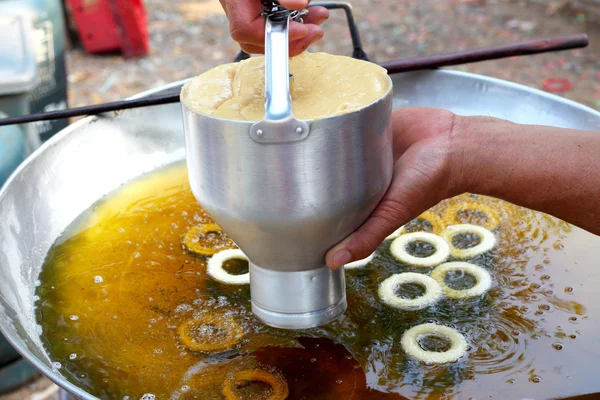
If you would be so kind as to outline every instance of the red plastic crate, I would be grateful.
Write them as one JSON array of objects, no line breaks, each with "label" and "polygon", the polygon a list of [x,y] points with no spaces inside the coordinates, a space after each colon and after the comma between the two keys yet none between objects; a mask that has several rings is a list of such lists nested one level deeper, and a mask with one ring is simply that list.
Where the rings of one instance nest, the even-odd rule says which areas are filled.
[{"label": "red plastic crate", "polygon": [[149,50],[149,38],[147,26],[148,21],[146,11],[143,0],[109,0],[116,21],[117,31],[121,40],[121,51],[125,57],[139,57],[148,54]]},{"label": "red plastic crate", "polygon": [[149,51],[149,37],[147,27],[147,16],[143,0],[67,0],[72,11],[73,17],[79,31],[83,46],[86,51],[93,54],[120,50],[125,57],[137,57],[146,55]]},{"label": "red plastic crate", "polygon": [[87,52],[93,54],[119,50],[121,47],[121,40],[118,34],[113,14],[109,4],[108,0],[68,0],[68,2],[84,48]]}]

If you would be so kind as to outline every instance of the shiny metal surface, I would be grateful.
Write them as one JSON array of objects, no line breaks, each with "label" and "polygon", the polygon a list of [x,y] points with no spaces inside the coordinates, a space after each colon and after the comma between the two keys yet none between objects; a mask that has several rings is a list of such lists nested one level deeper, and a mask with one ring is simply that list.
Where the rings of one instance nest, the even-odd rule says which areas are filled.
[{"label": "shiny metal surface", "polygon": [[304,329],[323,325],[340,316],[346,311],[347,303],[345,292],[345,278],[343,268],[333,271],[325,266],[316,269],[305,271],[282,272],[263,268],[250,263],[250,280],[252,299],[252,310],[255,316],[262,321],[274,327],[286,329]]},{"label": "shiny metal surface", "polygon": [[289,54],[289,18],[274,20],[271,16],[267,16],[265,26],[265,120],[279,120],[292,117],[292,101],[290,93]]},{"label": "shiny metal surface", "polygon": [[[174,104],[130,111],[80,120],[51,139],[21,165],[0,192],[0,301],[0,330],[16,349],[45,375],[77,397],[86,400],[97,399],[66,380],[52,364],[41,343],[36,325],[33,303],[36,281],[47,251],[63,230],[81,213],[101,197],[137,176],[185,158],[184,139],[180,105]],[[463,115],[487,115],[507,119],[518,123],[539,124],[600,131],[600,113],[579,104],[523,86],[500,80],[460,72],[434,71],[394,75],[394,108],[410,106],[424,106],[445,108]],[[182,87],[180,82],[141,95],[164,94]],[[600,273],[594,264],[582,265],[592,275]],[[581,289],[584,296],[595,297],[595,287]],[[578,238],[589,238],[592,244],[599,242],[591,235],[578,231]],[[569,255],[575,258],[583,244]]]},{"label": "shiny metal surface", "polygon": [[[259,133],[252,122],[226,120],[196,113],[182,104],[190,185],[197,200],[258,268],[250,268],[252,306],[256,316],[268,325],[292,329],[310,328],[330,321],[345,310],[345,287],[342,273],[330,273],[325,264],[325,252],[362,224],[382,199],[389,186],[393,172],[391,118],[393,92],[390,84],[390,92],[380,100],[352,113],[305,122],[306,128],[292,126],[291,134],[305,137],[301,140],[285,141],[286,129],[294,119],[280,113],[275,115],[280,120],[272,121],[268,112],[260,125],[273,136],[270,142],[257,141],[251,132]],[[301,290],[293,284],[295,278],[304,282]],[[282,79],[287,82],[287,68],[283,68]],[[185,100],[187,86],[183,87],[182,96]],[[259,280],[268,278],[269,284],[264,284]],[[305,280],[305,276],[322,278]],[[332,315],[332,310],[339,310],[337,315]],[[310,128],[309,135],[302,130]],[[297,273],[293,279],[288,273]],[[268,270],[269,274],[258,272]]]},{"label": "shiny metal surface", "polygon": [[277,18],[273,15],[267,15],[265,29],[265,112],[264,119],[253,125],[248,133],[254,141],[261,143],[279,143],[299,141],[304,140],[310,132],[309,125],[304,121],[296,119],[292,112],[292,99],[290,93],[290,81],[289,66],[289,17]]}]

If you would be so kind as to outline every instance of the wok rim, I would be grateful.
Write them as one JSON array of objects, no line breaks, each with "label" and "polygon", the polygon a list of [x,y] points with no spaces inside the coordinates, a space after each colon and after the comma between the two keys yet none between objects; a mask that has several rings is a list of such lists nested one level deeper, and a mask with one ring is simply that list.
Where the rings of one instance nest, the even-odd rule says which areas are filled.
[{"label": "wok rim", "polygon": [[[468,72],[453,70],[440,69],[436,70],[417,71],[389,74],[391,78],[399,75],[420,73],[439,74],[462,78],[469,78],[493,84],[509,89],[535,95],[579,110],[600,119],[600,111],[575,101],[528,86],[506,80]],[[9,343],[22,357],[39,371],[42,375],[67,392],[83,400],[100,400],[99,398],[91,394],[72,383],[58,372],[50,368],[25,347],[20,337],[16,337],[0,324],[0,332]],[[2,202],[13,182],[21,172],[35,162],[38,157],[50,148],[59,144],[61,140],[75,131],[101,117],[118,118],[118,116],[109,116],[114,113],[107,113],[96,116],[89,116],[75,122],[57,133],[28,156],[11,174],[0,189],[0,202]],[[170,83],[159,87],[144,91],[129,97],[125,100],[132,100],[150,96],[178,87],[182,87],[190,78]],[[50,355],[47,354],[50,362]],[[48,352],[44,347],[44,352]]]}]

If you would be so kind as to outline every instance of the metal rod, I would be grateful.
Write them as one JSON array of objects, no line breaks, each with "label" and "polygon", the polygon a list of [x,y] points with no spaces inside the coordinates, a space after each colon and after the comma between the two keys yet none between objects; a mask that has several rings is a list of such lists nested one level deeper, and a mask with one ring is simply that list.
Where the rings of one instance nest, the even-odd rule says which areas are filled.
[{"label": "metal rod", "polygon": [[[439,68],[445,66],[452,66],[516,56],[529,55],[587,47],[589,43],[588,35],[583,34],[522,42],[512,44],[453,53],[389,61],[379,64],[391,73],[396,73]],[[0,119],[0,126],[33,122],[37,121],[63,119],[78,116],[95,115],[107,112],[180,102],[180,95],[177,93],[132,100],[128,100],[43,113],[12,117]]]},{"label": "metal rod", "polygon": [[511,57],[535,54],[587,47],[589,43],[588,35],[583,34],[574,35],[540,40],[534,40],[493,47],[460,52],[394,60],[381,63],[380,65],[388,70],[388,73],[395,73],[437,68],[447,66],[452,66]]},{"label": "metal rod", "polygon": [[341,2],[331,1],[329,2],[316,2],[309,4],[309,7],[320,6],[324,7],[331,10],[334,9],[343,9],[345,12],[354,50],[353,53],[353,58],[369,61],[368,57],[362,46],[362,42],[360,36],[354,17],[352,10],[352,5],[347,2]]},{"label": "metal rod", "polygon": [[180,93],[157,96],[152,96],[140,99],[120,101],[89,106],[85,106],[49,112],[32,114],[22,116],[18,116],[0,119],[0,126],[25,123],[48,120],[64,119],[79,116],[96,115],[107,112],[136,108],[175,103],[179,102],[180,97]]}]

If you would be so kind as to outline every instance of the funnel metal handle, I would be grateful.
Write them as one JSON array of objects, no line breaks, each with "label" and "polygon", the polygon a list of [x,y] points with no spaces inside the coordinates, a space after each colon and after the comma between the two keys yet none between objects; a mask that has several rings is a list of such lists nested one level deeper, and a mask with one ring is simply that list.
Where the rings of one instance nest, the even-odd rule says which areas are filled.
[{"label": "funnel metal handle", "polygon": [[290,15],[283,17],[269,14],[266,18],[265,33],[265,119],[251,126],[250,135],[253,140],[260,143],[278,143],[293,142],[305,139],[308,135],[310,129],[307,123],[294,117],[292,111],[292,99],[290,93],[289,55],[289,29]]},{"label": "funnel metal handle", "polygon": [[289,35],[289,17],[274,20],[272,16],[266,17],[265,37],[265,120],[283,120],[292,116],[292,101],[290,93],[289,74],[289,47],[288,43]]}]

